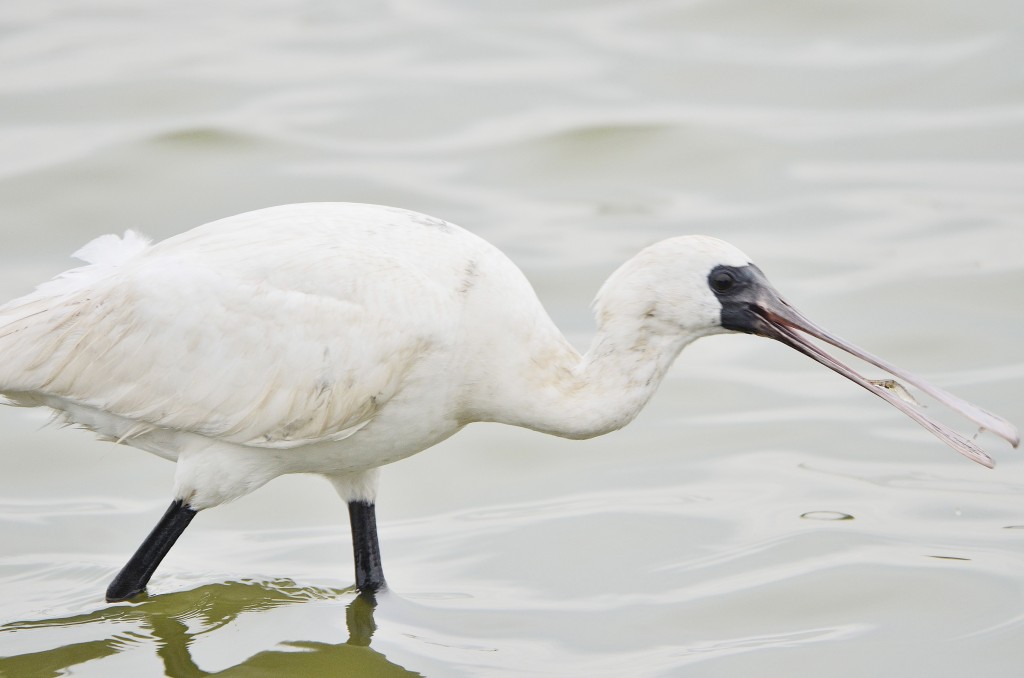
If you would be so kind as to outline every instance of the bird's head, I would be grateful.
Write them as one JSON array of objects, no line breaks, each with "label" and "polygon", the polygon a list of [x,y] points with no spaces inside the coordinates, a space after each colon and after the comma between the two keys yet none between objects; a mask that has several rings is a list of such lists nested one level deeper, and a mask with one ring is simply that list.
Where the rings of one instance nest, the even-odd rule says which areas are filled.
[{"label": "bird's head", "polygon": [[1011,423],[951,394],[829,332],[806,318],[785,300],[744,253],[724,241],[704,236],[686,236],[665,240],[647,248],[616,271],[599,294],[595,306],[599,322],[612,322],[614,318],[634,317],[651,333],[685,335],[688,339],[728,332],[739,332],[771,338],[797,350],[850,380],[902,411],[964,456],[991,468],[993,460],[973,442],[924,414],[895,380],[870,380],[826,351],[814,339],[824,342],[860,359],[917,388],[1017,447],[1020,435]]}]

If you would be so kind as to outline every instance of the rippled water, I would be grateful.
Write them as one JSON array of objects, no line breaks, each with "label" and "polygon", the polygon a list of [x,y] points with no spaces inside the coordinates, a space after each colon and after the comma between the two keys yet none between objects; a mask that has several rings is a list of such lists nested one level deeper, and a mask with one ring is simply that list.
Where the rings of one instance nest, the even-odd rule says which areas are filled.
[{"label": "rippled water", "polygon": [[[133,227],[160,238],[214,218],[273,204],[310,200],[372,201],[418,209],[464,225],[491,240],[522,265],[559,325],[582,347],[592,328],[587,304],[605,275],[640,247],[667,235],[704,231],[730,240],[752,255],[783,292],[817,322],[1021,424],[1024,326],[1024,15],[1017,0],[958,2],[555,1],[506,3],[444,0],[380,2],[63,3],[43,0],[0,8],[0,294],[8,299],[68,266],[67,254],[95,235]],[[1017,675],[1024,656],[1024,467],[1017,452],[983,437],[1000,464],[993,472],[968,463],[872,397],[781,346],[747,336],[711,339],[687,349],[647,411],[628,429],[593,441],[570,442],[494,425],[475,425],[439,447],[385,470],[378,512],[391,591],[373,605],[352,595],[346,512],[326,482],[285,477],[243,500],[200,516],[162,566],[142,604],[105,605],[102,591],[170,501],[172,465],[137,451],[94,441],[82,432],[44,427],[45,414],[0,410],[0,676],[141,675],[715,676]]]}]

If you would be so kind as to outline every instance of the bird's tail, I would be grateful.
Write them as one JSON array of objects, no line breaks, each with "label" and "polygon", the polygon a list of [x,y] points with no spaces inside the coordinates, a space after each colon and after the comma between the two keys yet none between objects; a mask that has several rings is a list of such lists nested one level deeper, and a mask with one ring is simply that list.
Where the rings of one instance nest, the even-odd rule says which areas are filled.
[{"label": "bird's tail", "polygon": [[33,292],[0,306],[0,333],[5,325],[34,314],[48,306],[87,288],[92,284],[107,276],[126,262],[146,249],[151,241],[132,230],[127,230],[123,236],[110,234],[97,237],[78,250],[71,256],[87,264],[66,271],[39,285]]},{"label": "bird's tail", "polygon": [[7,396],[9,400],[20,400],[10,392],[22,391],[29,385],[24,378],[37,366],[38,356],[46,353],[46,346],[53,344],[57,336],[65,333],[76,314],[77,300],[93,286],[146,249],[150,241],[136,232],[128,229],[123,236],[105,235],[94,239],[74,253],[72,257],[84,261],[85,265],[68,270],[41,284],[33,292],[0,306],[0,384],[0,398]]}]

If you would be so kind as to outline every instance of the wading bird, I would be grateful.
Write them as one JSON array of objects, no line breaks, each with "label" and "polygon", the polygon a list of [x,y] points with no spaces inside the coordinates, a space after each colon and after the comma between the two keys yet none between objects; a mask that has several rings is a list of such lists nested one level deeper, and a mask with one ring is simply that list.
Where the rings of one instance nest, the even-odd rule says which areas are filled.
[{"label": "wading bird", "polygon": [[677,237],[649,246],[614,272],[595,297],[597,332],[588,352],[581,356],[554,326],[522,272],[494,246],[453,224],[413,212],[381,206],[324,203],[280,206],[218,220],[153,245],[132,231],[97,238],[74,255],[88,264],[64,273],[0,308],[0,392],[11,405],[51,407],[60,419],[94,431],[102,437],[176,461],[173,500],[167,512],[106,590],[108,601],[127,600],[143,592],[154,571],[197,512],[243,496],[283,473],[316,473],[328,478],[349,507],[357,588],[368,593],[385,587],[375,520],[376,469],[440,443],[472,421],[499,422],[580,440],[619,429],[636,417],[684,346],[701,337],[739,331],[782,341],[888,401],[966,457],[990,467],[993,461],[976,445],[823,351],[805,335],[825,341],[902,379],[1016,446],[1019,439],[1014,426],[861,350],[813,324],[790,306],[746,255],[725,242],[704,236]]}]

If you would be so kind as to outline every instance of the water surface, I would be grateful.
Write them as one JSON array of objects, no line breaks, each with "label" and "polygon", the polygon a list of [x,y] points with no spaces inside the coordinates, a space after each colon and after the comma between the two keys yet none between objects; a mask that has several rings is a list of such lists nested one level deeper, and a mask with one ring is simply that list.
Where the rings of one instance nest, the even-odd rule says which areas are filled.
[{"label": "water surface", "polygon": [[[556,321],[581,348],[593,330],[587,305],[603,279],[630,254],[662,237],[699,231],[725,238],[750,253],[785,295],[821,324],[1021,424],[1024,269],[1024,16],[1016,0],[974,2],[516,2],[180,2],[150,7],[91,0],[74,5],[44,1],[0,9],[0,296],[9,299],[69,265],[67,254],[98,234],[134,228],[158,239],[215,218],[274,204],[311,200],[369,201],[418,209],[460,224],[493,241],[522,266]],[[377,511],[392,590],[372,603],[354,596],[345,508],[322,479],[292,476],[198,518],[162,566],[141,604],[106,605],[102,591],[170,501],[173,467],[160,459],[46,424],[42,412],[0,409],[4,446],[0,470],[0,676],[137,675],[716,676],[1017,675],[1024,656],[1024,467],[1018,453],[983,435],[999,464],[992,472],[962,459],[877,400],[781,346],[749,337],[714,338],[688,348],[647,410],[625,431],[582,443],[494,425],[475,425],[436,448],[386,469]]]}]

